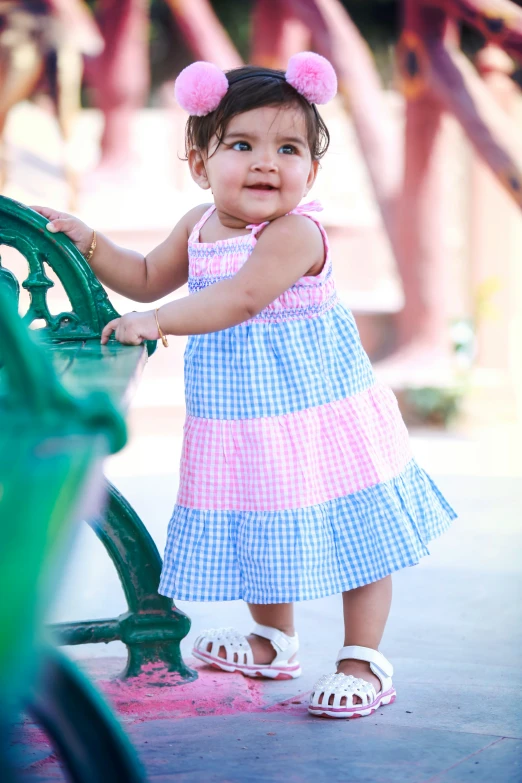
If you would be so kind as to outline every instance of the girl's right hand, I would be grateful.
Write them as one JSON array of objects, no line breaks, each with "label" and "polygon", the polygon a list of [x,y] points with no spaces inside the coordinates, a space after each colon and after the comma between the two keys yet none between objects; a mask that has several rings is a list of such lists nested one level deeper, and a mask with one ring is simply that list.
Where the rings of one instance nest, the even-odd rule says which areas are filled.
[{"label": "girl's right hand", "polygon": [[61,232],[67,235],[76,246],[80,253],[85,256],[89,251],[93,237],[93,229],[88,226],[77,218],[64,212],[60,212],[47,207],[37,206],[31,206],[32,209],[48,219],[46,227],[51,233]]}]

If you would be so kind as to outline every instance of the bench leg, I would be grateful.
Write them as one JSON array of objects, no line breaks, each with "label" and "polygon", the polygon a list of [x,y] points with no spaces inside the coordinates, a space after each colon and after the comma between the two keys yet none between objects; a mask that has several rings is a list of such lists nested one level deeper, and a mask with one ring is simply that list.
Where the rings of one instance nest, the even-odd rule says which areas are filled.
[{"label": "bench leg", "polygon": [[108,503],[103,517],[90,523],[98,538],[102,542],[117,570],[128,605],[129,611],[114,619],[55,624],[53,628],[61,644],[105,643],[119,639],[128,646],[128,662],[122,677],[131,677],[146,673],[157,673],[156,665],[163,664],[167,671],[178,673],[183,681],[196,680],[197,674],[185,665],[182,659],[179,645],[190,629],[190,619],[173,605],[172,601],[157,592],[161,573],[162,561],[155,544],[136,512],[112,484],[108,483]]}]

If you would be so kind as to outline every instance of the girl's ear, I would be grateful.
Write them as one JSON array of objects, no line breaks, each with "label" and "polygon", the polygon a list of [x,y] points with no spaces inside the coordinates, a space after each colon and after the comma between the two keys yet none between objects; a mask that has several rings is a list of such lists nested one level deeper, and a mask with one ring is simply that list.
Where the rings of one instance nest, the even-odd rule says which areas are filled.
[{"label": "girl's ear", "polygon": [[188,162],[193,180],[203,189],[210,189],[210,184],[207,174],[204,159],[199,150],[192,148],[188,154]]},{"label": "girl's ear", "polygon": [[319,168],[319,160],[313,160],[311,164],[310,171],[307,179],[305,191],[304,195],[306,195],[311,189],[316,179]]}]

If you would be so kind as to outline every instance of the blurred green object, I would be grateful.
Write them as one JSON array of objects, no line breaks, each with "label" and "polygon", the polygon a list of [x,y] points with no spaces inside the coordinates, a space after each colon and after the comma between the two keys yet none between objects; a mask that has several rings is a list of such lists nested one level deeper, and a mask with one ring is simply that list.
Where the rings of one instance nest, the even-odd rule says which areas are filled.
[{"label": "blurred green object", "polygon": [[[9,668],[9,643],[30,632],[57,585],[53,581],[57,572],[55,564],[44,572],[43,562],[53,562],[64,547],[64,533],[89,480],[91,467],[111,450],[125,442],[125,424],[109,399],[98,392],[80,402],[68,394],[60,384],[47,355],[33,340],[19,319],[17,310],[0,287],[0,357],[4,396],[0,396],[0,530],[3,542],[0,551],[0,591],[10,600],[0,602],[0,674]],[[2,685],[4,690],[16,682],[11,678]]]},{"label": "blurred green object", "polygon": [[[34,708],[62,754],[72,780],[84,783],[95,779],[137,783],[144,780],[137,758],[121,729],[102,700],[85,678],[57,653],[45,647],[43,625],[46,608],[57,586],[78,520],[98,513],[103,501],[101,459],[124,437],[125,426],[109,398],[96,393],[79,402],[62,389],[45,351],[32,339],[20,320],[13,298],[0,289],[0,360],[4,392],[0,402],[0,592],[0,760],[2,770],[9,768],[6,750],[10,726],[22,707]],[[91,765],[85,765],[84,753],[96,749]],[[86,777],[88,767],[99,775]],[[71,709],[71,698],[78,708]]]},{"label": "blurred green object", "polygon": [[426,424],[446,427],[450,425],[458,418],[461,413],[464,400],[470,389],[470,375],[476,355],[476,337],[477,319],[463,317],[453,321],[450,327],[450,335],[454,357],[453,382],[449,385],[444,383],[439,386],[407,387],[403,394],[399,393],[402,398],[405,414],[410,425],[419,425]]},{"label": "blurred green object", "polygon": [[[123,345],[112,339],[104,347],[99,342],[105,323],[118,316],[99,281],[72,242],[64,234],[52,234],[45,229],[46,220],[28,207],[0,196],[0,243],[16,248],[27,260],[29,274],[21,284],[30,294],[30,306],[22,318],[26,325],[44,324],[42,328],[32,331],[33,339],[19,337],[18,312],[20,286],[18,279],[0,262],[0,288],[16,316],[4,322],[0,336],[6,348],[0,360],[0,408],[10,412],[10,423],[29,415],[46,427],[61,424],[64,434],[87,435],[103,432],[108,442],[106,453],[117,451],[125,445],[126,431],[121,412],[126,410],[130,397],[149,355],[155,350],[156,342],[138,346]],[[186,615],[175,608],[171,600],[157,593],[162,562],[154,542],[138,516],[115,488],[107,483],[108,502],[103,516],[91,515],[88,520],[110,556],[118,572],[130,610],[117,618],[66,623],[55,626],[61,644],[104,643],[120,639],[127,645],[128,661],[123,676],[136,676],[146,670],[149,663],[162,663],[169,672],[178,672],[181,680],[192,680],[197,675],[182,662],[179,643],[189,631],[190,621]],[[49,267],[62,283],[70,302],[70,309],[57,314],[52,313],[47,300],[48,291],[54,284],[48,275]],[[40,352],[34,344],[35,339],[46,349]],[[17,340],[24,343],[16,349]]]},{"label": "blurred green object", "polygon": [[406,402],[409,411],[414,413],[418,421],[413,423],[422,423],[447,426],[455,419],[460,411],[460,405],[465,393],[464,387],[436,387],[408,388],[405,393]]}]

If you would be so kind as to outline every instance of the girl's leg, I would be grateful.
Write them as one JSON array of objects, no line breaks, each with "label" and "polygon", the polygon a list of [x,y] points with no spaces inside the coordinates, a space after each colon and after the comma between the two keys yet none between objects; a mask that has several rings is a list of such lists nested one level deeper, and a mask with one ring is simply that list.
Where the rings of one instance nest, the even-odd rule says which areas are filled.
[{"label": "girl's leg", "polygon": [[[378,650],[390,610],[392,594],[392,580],[390,575],[381,580],[343,593],[343,602],[345,633],[344,646],[350,646],[355,645]],[[369,663],[352,659],[340,661],[336,672],[364,679],[373,684],[378,693],[381,688],[381,682],[371,671]],[[354,703],[360,702],[359,697],[354,697]]]},{"label": "girl's leg", "polygon": [[295,635],[294,618],[294,608],[292,603],[284,603],[280,604],[248,604],[252,617],[256,623],[275,628],[290,636]]},{"label": "girl's leg", "polygon": [[[256,623],[278,629],[290,636],[295,635],[293,603],[287,603],[285,604],[265,604],[261,605],[253,604],[248,604],[252,617]],[[272,662],[276,654],[274,648],[269,640],[265,639],[254,634],[249,634],[247,638],[251,646],[254,657],[255,664],[267,664]],[[219,657],[226,658],[226,653],[225,648],[221,647],[218,653]],[[208,648],[210,652],[211,645]]]},{"label": "girl's leg", "polygon": [[[282,604],[248,604],[252,617],[256,623],[275,628],[290,636],[294,636],[295,632],[294,621],[294,608],[292,603],[284,603]],[[274,659],[276,654],[274,648],[269,640],[250,634],[248,637],[254,656],[255,663],[260,664],[265,664],[269,663]]]}]

